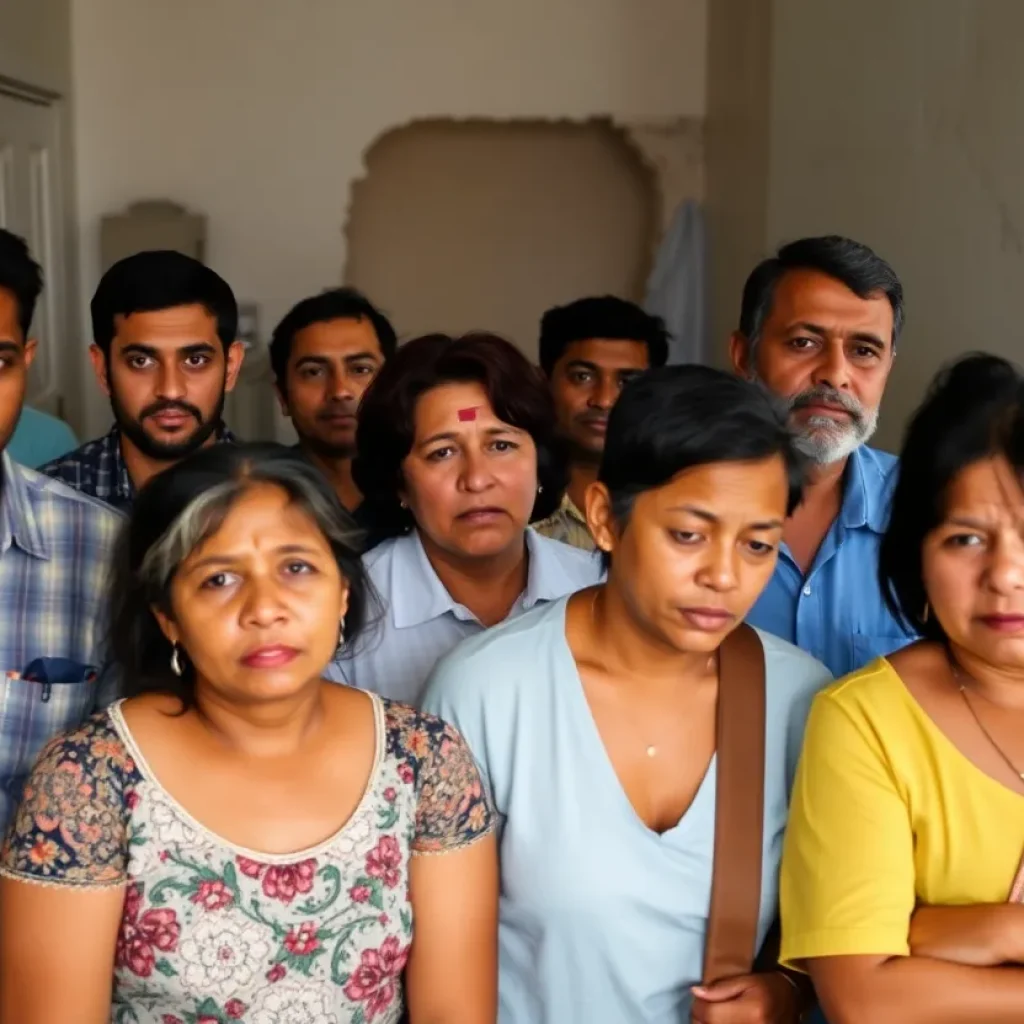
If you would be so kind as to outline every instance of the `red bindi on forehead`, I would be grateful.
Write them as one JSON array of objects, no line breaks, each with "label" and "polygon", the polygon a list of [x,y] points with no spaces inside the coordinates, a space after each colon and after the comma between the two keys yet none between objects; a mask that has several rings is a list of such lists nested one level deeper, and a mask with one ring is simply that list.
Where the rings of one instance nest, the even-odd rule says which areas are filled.
[{"label": "red bindi on forehead", "polygon": [[457,413],[458,420],[461,422],[467,422],[476,420],[478,407],[466,407],[468,408],[459,409]]}]

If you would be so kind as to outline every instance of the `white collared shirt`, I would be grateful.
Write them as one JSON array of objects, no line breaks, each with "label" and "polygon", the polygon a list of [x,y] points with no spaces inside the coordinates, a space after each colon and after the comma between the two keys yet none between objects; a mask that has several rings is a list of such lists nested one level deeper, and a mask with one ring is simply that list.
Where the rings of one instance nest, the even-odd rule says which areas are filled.
[{"label": "white collared shirt", "polygon": [[[330,665],[325,677],[398,700],[417,705],[425,683],[439,658],[451,651],[459,642],[486,629],[475,616],[448,593],[427,558],[417,530],[409,534],[383,542],[363,556],[363,563],[381,603],[379,609],[370,608],[371,620],[364,635],[355,642],[355,649]],[[558,599],[600,581],[604,577],[599,557],[527,530],[528,576],[526,589],[515,601],[505,621],[512,619],[538,604]]]}]

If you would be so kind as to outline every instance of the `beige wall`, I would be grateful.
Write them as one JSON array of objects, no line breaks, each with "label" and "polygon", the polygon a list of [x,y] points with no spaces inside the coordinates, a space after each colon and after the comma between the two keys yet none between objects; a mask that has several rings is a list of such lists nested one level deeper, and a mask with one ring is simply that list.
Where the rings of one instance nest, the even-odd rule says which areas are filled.
[{"label": "beige wall", "polygon": [[355,184],[347,234],[348,280],[381,302],[406,336],[441,330],[452,334],[485,327],[509,338],[535,360],[539,319],[546,308],[589,294],[615,293],[640,300],[654,247],[659,205],[652,175],[623,133],[602,122],[575,124],[430,121],[399,129],[374,144],[367,156],[367,175]]},{"label": "beige wall", "polygon": [[[596,115],[647,122],[702,116],[704,109],[705,0],[525,0],[497,5],[455,0],[383,0],[373,3],[351,0],[72,0],[84,291],[89,295],[97,279],[97,226],[101,215],[142,197],[170,197],[210,216],[209,261],[233,282],[241,298],[259,301],[265,329],[298,297],[339,280],[345,260],[343,230],[350,182],[362,174],[362,154],[382,133],[413,120],[438,117],[549,118],[585,119]],[[93,427],[100,429],[108,416],[103,401],[93,400]]]}]

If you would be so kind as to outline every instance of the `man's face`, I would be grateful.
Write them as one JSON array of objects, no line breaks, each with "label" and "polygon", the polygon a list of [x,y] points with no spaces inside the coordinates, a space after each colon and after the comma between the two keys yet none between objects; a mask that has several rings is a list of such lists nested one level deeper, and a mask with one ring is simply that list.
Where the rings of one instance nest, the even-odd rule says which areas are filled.
[{"label": "man's face", "polygon": [[641,341],[594,338],[570,343],[552,370],[551,385],[560,431],[572,446],[574,457],[580,460],[599,461],[604,448],[608,417],[624,385],[649,367],[648,345]]},{"label": "man's face", "polygon": [[755,379],[789,403],[791,420],[800,447],[820,466],[839,462],[870,438],[877,426],[878,412],[893,361],[893,310],[887,297],[881,293],[863,300],[835,278],[810,270],[790,270],[777,282],[771,307],[755,345],[738,332],[731,339],[731,356],[737,373]]},{"label": "man's face", "polygon": [[313,324],[297,332],[293,339],[284,382],[279,394],[282,412],[291,418],[303,446],[327,458],[350,458],[354,453],[358,405],[363,394],[383,365],[384,356],[372,323],[367,319],[344,318]]},{"label": "man's face", "polygon": [[20,327],[18,305],[14,295],[5,289],[0,289],[0,452],[4,449],[13,434],[20,416],[26,388],[27,371],[33,360],[37,342],[24,338]]},{"label": "man's face", "polygon": [[235,341],[226,352],[217,334],[217,321],[203,306],[196,304],[152,312],[139,312],[115,318],[116,333],[107,360],[95,344],[89,351],[99,384],[110,399],[115,419],[123,434],[147,457],[161,461],[177,461],[201,447],[215,433],[221,418],[226,392],[233,388],[244,357],[244,347]]}]

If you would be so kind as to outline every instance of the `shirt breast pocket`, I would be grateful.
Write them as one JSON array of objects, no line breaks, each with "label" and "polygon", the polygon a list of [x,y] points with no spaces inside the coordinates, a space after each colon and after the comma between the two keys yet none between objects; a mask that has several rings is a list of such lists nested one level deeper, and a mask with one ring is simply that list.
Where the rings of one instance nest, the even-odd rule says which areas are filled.
[{"label": "shirt breast pocket", "polygon": [[42,747],[54,736],[81,723],[91,709],[97,675],[96,667],[62,658],[43,658],[33,661],[22,673],[8,672],[0,676],[0,804],[0,822],[4,821],[20,801],[23,785]]},{"label": "shirt breast pocket", "polygon": [[905,636],[882,634],[853,634],[851,638],[852,660],[852,670],[854,671],[866,665],[877,658],[886,656],[895,652],[908,645],[912,640]]}]

